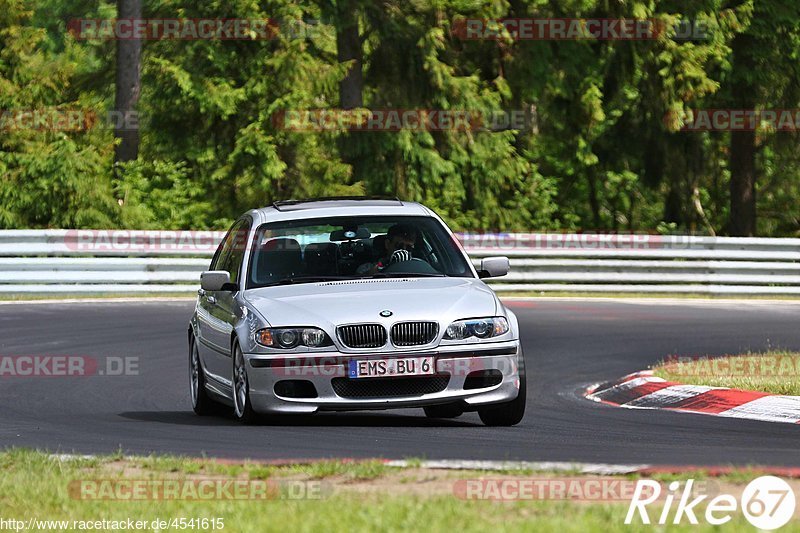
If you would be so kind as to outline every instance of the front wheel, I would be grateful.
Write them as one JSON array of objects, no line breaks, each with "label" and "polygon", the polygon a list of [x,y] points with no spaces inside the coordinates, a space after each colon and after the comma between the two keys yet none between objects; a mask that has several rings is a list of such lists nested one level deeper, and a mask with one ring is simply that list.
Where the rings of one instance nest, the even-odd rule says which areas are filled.
[{"label": "front wheel", "polygon": [[526,406],[526,392],[527,388],[523,354],[520,353],[518,373],[520,384],[517,398],[511,401],[492,405],[478,409],[478,413],[481,420],[486,426],[512,426],[517,424],[523,419]]},{"label": "front wheel", "polygon": [[237,419],[244,424],[248,425],[256,422],[257,416],[252,407],[249,395],[249,385],[244,357],[237,342],[233,348],[233,377],[232,381],[233,387],[234,414]]},{"label": "front wheel", "polygon": [[194,411],[197,415],[204,416],[211,414],[213,410],[214,405],[205,388],[205,377],[195,339],[193,337],[190,341],[190,389],[192,405]]}]

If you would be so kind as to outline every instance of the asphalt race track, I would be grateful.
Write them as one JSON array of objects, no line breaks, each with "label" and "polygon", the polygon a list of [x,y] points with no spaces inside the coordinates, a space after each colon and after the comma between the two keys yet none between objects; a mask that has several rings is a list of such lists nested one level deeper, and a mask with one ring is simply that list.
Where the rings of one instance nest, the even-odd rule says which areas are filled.
[{"label": "asphalt race track", "polygon": [[193,302],[51,303],[0,305],[0,355],[80,355],[97,357],[139,357],[139,375],[75,377],[0,377],[0,444],[4,447],[33,447],[58,452],[93,453],[97,452],[168,453],[244,458],[386,457],[391,458],[541,460],[619,463],[800,465],[800,426],[658,411],[622,409],[588,402],[578,393],[589,384],[643,369],[667,355],[715,355],[776,348],[800,350],[800,305],[787,303],[706,303],[688,300],[678,303],[547,299],[509,303],[520,318],[529,377],[528,410],[524,422],[515,428],[485,428],[473,412],[452,421],[426,420],[421,409],[321,415],[247,428],[224,416],[198,418],[191,411],[188,394],[186,328]]}]

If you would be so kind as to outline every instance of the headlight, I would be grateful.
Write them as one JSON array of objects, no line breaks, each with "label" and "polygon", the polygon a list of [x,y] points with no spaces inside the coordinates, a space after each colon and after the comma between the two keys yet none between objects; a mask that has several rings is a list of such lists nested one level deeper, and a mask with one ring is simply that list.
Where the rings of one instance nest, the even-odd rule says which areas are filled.
[{"label": "headlight", "polygon": [[329,346],[333,344],[331,340],[325,332],[318,328],[265,328],[256,332],[255,338],[257,343],[264,346],[286,349],[291,349],[301,345],[309,347],[320,347]]},{"label": "headlight", "polygon": [[449,340],[459,340],[466,339],[473,336],[482,339],[494,337],[502,335],[509,331],[509,327],[506,318],[502,317],[489,317],[463,320],[456,321],[448,326],[445,332],[444,339]]}]

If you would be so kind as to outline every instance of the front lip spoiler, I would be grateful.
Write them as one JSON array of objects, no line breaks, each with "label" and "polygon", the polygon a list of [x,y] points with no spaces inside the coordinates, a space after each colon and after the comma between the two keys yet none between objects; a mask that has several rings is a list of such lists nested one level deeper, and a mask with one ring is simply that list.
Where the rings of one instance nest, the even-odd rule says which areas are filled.
[{"label": "front lip spoiler", "polygon": [[510,346],[501,348],[479,349],[449,352],[429,351],[409,353],[405,352],[400,353],[362,354],[342,354],[338,352],[329,352],[336,355],[328,355],[320,353],[304,356],[293,355],[282,356],[266,359],[258,359],[254,358],[248,359],[252,368],[272,368],[295,367],[299,364],[308,365],[321,364],[319,365],[345,364],[353,359],[374,358],[392,358],[432,356],[446,358],[465,358],[489,356],[516,355],[518,346]]}]

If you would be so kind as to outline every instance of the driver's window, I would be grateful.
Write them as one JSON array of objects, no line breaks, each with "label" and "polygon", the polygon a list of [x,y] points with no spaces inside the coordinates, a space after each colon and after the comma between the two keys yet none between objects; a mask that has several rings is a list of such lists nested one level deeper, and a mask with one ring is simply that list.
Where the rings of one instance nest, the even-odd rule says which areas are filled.
[{"label": "driver's window", "polygon": [[229,238],[228,252],[220,267],[221,270],[225,270],[229,272],[231,282],[238,285],[239,275],[242,263],[245,256],[245,251],[251,226],[249,219],[243,219],[230,231]]},{"label": "driver's window", "polygon": [[224,270],[229,272],[232,283],[237,283],[241,264],[244,257],[248,234],[251,226],[249,219],[243,219],[234,223],[219,246],[210,265],[210,270]]},{"label": "driver's window", "polygon": [[236,221],[231,227],[228,232],[220,243],[211,262],[209,269],[212,270],[223,270],[222,266],[229,254],[233,238],[236,232],[236,229],[240,222]]}]

